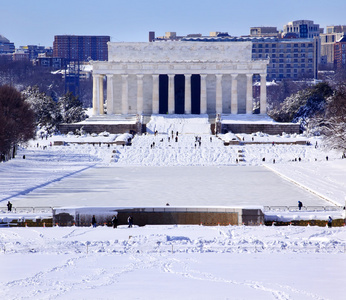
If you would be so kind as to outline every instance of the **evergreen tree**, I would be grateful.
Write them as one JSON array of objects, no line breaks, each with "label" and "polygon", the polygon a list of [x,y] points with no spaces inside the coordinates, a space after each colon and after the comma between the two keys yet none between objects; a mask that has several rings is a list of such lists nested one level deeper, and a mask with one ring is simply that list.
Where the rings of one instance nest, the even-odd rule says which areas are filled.
[{"label": "evergreen tree", "polygon": [[59,98],[58,104],[59,108],[62,118],[62,122],[65,123],[70,123],[79,122],[84,120],[88,117],[87,116],[85,112],[85,108],[83,108],[83,104],[79,101],[78,97],[75,97],[71,92],[64,95],[65,96]]},{"label": "evergreen tree", "polygon": [[275,120],[281,122],[291,122],[300,123],[303,131],[306,127],[309,119],[324,112],[326,105],[326,99],[332,95],[333,91],[331,87],[327,83],[323,82],[311,87],[307,88],[300,91],[286,98],[284,102],[282,103],[278,109],[273,109],[267,113]]},{"label": "evergreen tree", "polygon": [[61,114],[59,108],[57,104],[53,99],[42,92],[40,92],[38,86],[29,87],[25,90],[22,93],[26,100],[30,105],[35,114],[35,119],[36,125],[38,129],[43,129],[49,133],[55,132],[59,123],[60,123],[62,119]]}]

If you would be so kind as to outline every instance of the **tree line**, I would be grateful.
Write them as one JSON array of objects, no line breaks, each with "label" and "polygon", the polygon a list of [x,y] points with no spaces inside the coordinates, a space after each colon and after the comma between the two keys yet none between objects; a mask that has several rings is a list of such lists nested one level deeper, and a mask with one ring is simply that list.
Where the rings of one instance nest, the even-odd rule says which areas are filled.
[{"label": "tree line", "polygon": [[58,125],[61,123],[70,123],[82,121],[87,117],[82,103],[71,92],[59,97],[56,102],[52,97],[47,95],[43,92],[40,92],[38,87],[27,87],[24,91],[20,92],[8,85],[0,86],[0,161],[4,161],[14,157],[17,145],[25,142],[35,137],[35,133],[39,131],[43,132],[47,135],[52,134],[58,131]]}]

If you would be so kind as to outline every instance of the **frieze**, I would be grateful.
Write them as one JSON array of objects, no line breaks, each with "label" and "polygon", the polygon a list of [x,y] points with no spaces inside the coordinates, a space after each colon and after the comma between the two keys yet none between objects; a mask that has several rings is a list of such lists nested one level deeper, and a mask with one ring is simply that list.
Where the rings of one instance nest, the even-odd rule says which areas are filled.
[{"label": "frieze", "polygon": [[226,44],[223,42],[184,42],[178,41],[176,42],[159,42],[137,43],[108,43],[108,51],[109,61],[120,62],[175,62],[230,62],[247,62],[251,61],[252,49],[252,42],[231,42]]}]

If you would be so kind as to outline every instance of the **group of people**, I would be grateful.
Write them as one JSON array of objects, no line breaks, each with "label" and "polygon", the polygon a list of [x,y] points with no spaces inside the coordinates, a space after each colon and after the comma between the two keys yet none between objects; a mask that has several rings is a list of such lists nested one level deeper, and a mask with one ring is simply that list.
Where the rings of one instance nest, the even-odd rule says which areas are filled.
[{"label": "group of people", "polygon": [[[113,215],[111,220],[113,228],[117,228],[118,224],[118,220],[117,215]],[[133,227],[133,217],[131,216],[129,216],[127,220],[128,224],[128,227],[131,228]],[[91,223],[93,227],[94,228],[98,227],[97,226],[97,223],[95,215],[94,216],[93,214]]]}]

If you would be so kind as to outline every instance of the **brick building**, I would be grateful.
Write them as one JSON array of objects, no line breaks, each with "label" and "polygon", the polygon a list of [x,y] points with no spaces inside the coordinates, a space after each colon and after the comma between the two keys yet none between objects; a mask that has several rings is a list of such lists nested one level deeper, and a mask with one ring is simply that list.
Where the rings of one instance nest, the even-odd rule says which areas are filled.
[{"label": "brick building", "polygon": [[334,44],[334,60],[335,68],[338,69],[345,68],[346,66],[346,35],[343,36],[343,37]]},{"label": "brick building", "polygon": [[108,48],[107,44],[110,40],[110,36],[88,36],[66,35],[58,35],[54,37],[53,48],[53,57],[57,57],[72,60],[87,61],[91,60],[100,61],[108,61]]}]

